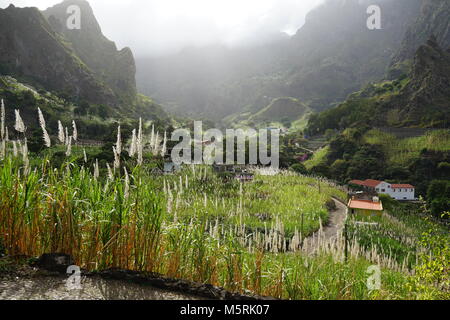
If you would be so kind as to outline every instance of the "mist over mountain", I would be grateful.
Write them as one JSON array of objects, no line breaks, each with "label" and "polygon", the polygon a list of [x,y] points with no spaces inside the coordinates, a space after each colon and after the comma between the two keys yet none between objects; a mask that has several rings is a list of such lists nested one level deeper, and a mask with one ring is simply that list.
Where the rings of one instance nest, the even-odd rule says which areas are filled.
[{"label": "mist over mountain", "polygon": [[[196,118],[207,118],[229,125],[242,123],[259,126],[270,125],[272,120],[288,123],[285,117],[266,118],[276,110],[281,109],[288,114],[291,122],[304,122],[309,114],[330,109],[345,101],[348,96],[371,83],[407,76],[412,68],[416,50],[434,34],[437,45],[445,49],[449,44],[449,3],[435,0],[378,0],[376,4],[381,8],[381,30],[371,30],[367,27],[368,7],[373,4],[371,0],[327,0],[306,15],[305,24],[291,36],[272,27],[281,23],[269,23],[262,34],[253,36],[246,45],[232,46],[219,40],[214,44],[200,46],[194,44],[174,53],[157,56],[139,54],[135,62],[134,53],[127,47],[121,49],[105,36],[90,4],[83,0],[67,0],[43,11],[32,8],[17,8],[12,6],[0,11],[2,24],[0,62],[2,73],[19,77],[21,81],[27,79],[32,83],[73,98],[77,101],[105,105],[121,112],[152,110],[162,114],[152,101],[136,93],[141,92],[153,98],[174,115]],[[68,30],[65,25],[67,7],[74,3],[82,9],[81,21],[83,26],[80,30]],[[278,8],[271,19],[279,20],[290,4],[286,2]],[[136,8],[136,2],[129,2],[127,14]],[[122,20],[117,24],[124,24],[126,20]]]},{"label": "mist over mountain", "polygon": [[218,46],[201,48],[187,48],[180,53],[157,58],[137,58],[138,69],[137,78],[139,90],[160,102],[169,110],[178,114],[191,115],[203,115],[217,120],[235,113],[248,112],[255,113],[266,107],[275,99],[281,97],[293,97],[317,111],[325,110],[344,100],[347,96],[371,81],[376,81],[384,77],[393,58],[400,48],[406,31],[419,15],[422,0],[383,0],[377,1],[382,13],[382,30],[368,30],[366,22],[369,16],[366,11],[371,1],[361,0],[345,1],[329,0],[308,14],[305,25],[291,38],[281,34],[269,44],[244,48],[227,48]]}]

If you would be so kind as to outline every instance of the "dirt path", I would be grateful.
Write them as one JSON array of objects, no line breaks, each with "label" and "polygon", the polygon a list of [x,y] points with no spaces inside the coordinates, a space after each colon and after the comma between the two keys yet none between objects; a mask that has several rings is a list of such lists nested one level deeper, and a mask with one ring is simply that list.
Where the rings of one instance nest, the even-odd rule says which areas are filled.
[{"label": "dirt path", "polygon": [[127,282],[112,280],[105,280],[97,278],[85,278],[81,281],[81,285],[80,289],[68,289],[66,285],[67,277],[43,277],[41,278],[0,280],[0,300],[187,300],[198,300],[200,298],[186,294],[177,293],[159,289],[148,286],[140,285]]},{"label": "dirt path", "polygon": [[330,213],[329,223],[320,230],[315,233],[310,237],[306,238],[304,242],[304,249],[309,253],[314,253],[322,243],[330,243],[337,239],[342,232],[344,228],[345,221],[347,217],[347,208],[344,204],[337,200],[333,199],[336,205],[337,209]]}]

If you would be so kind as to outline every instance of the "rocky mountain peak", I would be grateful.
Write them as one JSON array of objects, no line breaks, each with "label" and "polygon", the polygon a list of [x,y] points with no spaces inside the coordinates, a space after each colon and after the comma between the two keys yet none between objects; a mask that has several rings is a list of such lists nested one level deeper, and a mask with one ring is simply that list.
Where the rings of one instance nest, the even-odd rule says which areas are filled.
[{"label": "rocky mountain peak", "polygon": [[[52,7],[47,9],[43,13],[47,18],[52,27],[60,33],[70,42],[72,47],[79,58],[92,70],[97,74],[101,76],[103,81],[108,84],[123,102],[128,102],[135,98],[137,92],[135,79],[136,69],[134,57],[132,52],[128,47],[118,51],[115,43],[106,38],[103,34],[100,26],[88,1],[82,0],[65,0],[65,1]],[[81,28],[71,30],[66,27],[66,19],[68,18],[67,9],[70,5],[75,5],[80,8],[81,18]]]}]

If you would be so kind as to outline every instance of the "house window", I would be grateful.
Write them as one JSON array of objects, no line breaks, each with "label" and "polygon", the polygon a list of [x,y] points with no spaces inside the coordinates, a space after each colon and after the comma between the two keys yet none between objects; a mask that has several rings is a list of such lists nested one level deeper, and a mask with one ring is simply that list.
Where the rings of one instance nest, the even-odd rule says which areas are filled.
[{"label": "house window", "polygon": [[382,189],[381,192],[385,192],[385,189]]},{"label": "house window", "polygon": [[377,193],[379,190],[379,188],[376,188]]}]

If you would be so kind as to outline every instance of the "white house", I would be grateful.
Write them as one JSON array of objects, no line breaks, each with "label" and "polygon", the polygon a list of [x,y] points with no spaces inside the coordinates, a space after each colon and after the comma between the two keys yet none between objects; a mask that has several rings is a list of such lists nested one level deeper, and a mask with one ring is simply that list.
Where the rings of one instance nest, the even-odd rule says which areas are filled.
[{"label": "white house", "polygon": [[368,179],[364,181],[358,180],[353,180],[349,183],[362,186],[366,189],[375,192],[379,194],[386,194],[394,199],[402,201],[407,201],[416,200],[415,195],[415,187],[409,184],[392,184],[382,181]]}]

